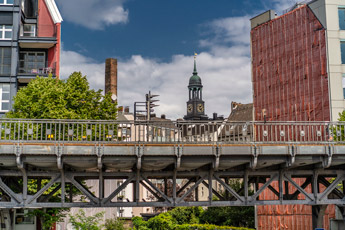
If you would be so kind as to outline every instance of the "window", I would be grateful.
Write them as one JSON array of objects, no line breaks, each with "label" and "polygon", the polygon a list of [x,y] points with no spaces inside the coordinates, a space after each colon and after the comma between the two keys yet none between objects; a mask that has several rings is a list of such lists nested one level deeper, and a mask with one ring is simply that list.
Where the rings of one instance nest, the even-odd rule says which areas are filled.
[{"label": "window", "polygon": [[10,75],[11,73],[11,48],[7,48],[7,47],[5,48],[0,48],[0,75]]},{"label": "window", "polygon": [[338,9],[339,19],[339,26],[340,30],[345,30],[345,7],[340,8]]},{"label": "window", "polygon": [[21,26],[21,36],[28,37],[35,37],[36,35],[36,25],[34,24],[25,24]]},{"label": "window", "polygon": [[10,107],[10,84],[0,84],[0,111],[9,111]]},{"label": "window", "polygon": [[341,58],[342,64],[345,64],[345,41],[341,41]]},{"label": "window", "polygon": [[12,26],[10,25],[0,25],[0,40],[11,40],[12,38]]},{"label": "window", "polygon": [[45,65],[46,67],[45,56],[45,52],[20,52],[20,62],[19,71],[20,73],[33,74],[44,74],[46,70]]},{"label": "window", "polygon": [[14,4],[14,0],[0,0],[0,5],[13,5]]}]

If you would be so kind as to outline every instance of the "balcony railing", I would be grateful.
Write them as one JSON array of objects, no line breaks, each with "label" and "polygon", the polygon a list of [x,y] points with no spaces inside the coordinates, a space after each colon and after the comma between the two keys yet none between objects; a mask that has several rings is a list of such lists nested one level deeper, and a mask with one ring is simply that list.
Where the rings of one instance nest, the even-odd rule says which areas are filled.
[{"label": "balcony railing", "polygon": [[30,38],[43,37],[41,38],[48,37],[56,37],[57,33],[57,29],[56,26],[48,25],[40,25],[38,26],[34,24],[25,24],[21,26],[20,35],[21,37],[26,38]]},{"label": "balcony railing", "polygon": [[262,143],[285,144],[304,143],[308,144],[323,143],[345,143],[344,122],[285,122],[279,123],[265,122],[224,122],[220,121],[190,122],[181,121],[161,122],[137,121],[133,122],[107,121],[69,120],[34,120],[0,119],[0,142],[43,142],[80,143],[164,143],[186,144],[190,143],[207,144],[239,144]]},{"label": "balcony railing", "polygon": [[24,61],[24,67],[19,67],[19,71],[18,72],[19,74],[28,75],[48,75],[50,74],[55,75],[56,67],[56,63],[50,64],[48,62],[44,62],[44,65],[42,63],[41,66],[45,66],[46,67],[29,67]]}]

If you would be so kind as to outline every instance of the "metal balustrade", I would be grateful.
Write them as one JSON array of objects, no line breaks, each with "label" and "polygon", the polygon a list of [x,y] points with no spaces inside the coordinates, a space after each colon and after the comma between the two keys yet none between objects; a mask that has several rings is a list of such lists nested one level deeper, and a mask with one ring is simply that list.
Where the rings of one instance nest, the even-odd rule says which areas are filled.
[{"label": "metal balustrade", "polygon": [[242,122],[210,121],[191,122],[183,121],[132,121],[128,122],[116,121],[69,120],[44,120],[22,119],[0,119],[0,142],[53,142],[74,143],[78,142],[93,143],[192,143],[208,144],[217,143],[240,144],[257,142],[262,143],[325,143],[330,142],[345,143],[344,128],[345,122]]}]

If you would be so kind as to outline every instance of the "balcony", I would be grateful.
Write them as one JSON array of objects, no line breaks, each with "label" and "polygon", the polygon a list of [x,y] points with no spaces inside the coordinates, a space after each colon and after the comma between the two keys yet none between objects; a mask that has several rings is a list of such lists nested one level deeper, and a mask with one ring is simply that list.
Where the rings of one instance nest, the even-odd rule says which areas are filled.
[{"label": "balcony", "polygon": [[41,25],[37,27],[36,24],[22,24],[21,27],[19,41],[19,46],[22,48],[39,48],[48,49],[52,47],[57,43],[57,39],[56,37],[57,33],[56,28],[55,26],[47,25]]},{"label": "balcony", "polygon": [[36,54],[36,56],[28,56],[27,54],[33,54],[31,53],[25,53],[25,54],[21,53],[21,58],[25,57],[25,59],[21,59],[19,65],[18,74],[17,78],[19,83],[28,83],[29,81],[37,76],[47,76],[51,73],[54,77],[55,76],[56,70],[56,62],[52,62],[52,63],[44,61],[39,61],[40,58],[44,59],[44,55],[43,57],[41,57]]}]

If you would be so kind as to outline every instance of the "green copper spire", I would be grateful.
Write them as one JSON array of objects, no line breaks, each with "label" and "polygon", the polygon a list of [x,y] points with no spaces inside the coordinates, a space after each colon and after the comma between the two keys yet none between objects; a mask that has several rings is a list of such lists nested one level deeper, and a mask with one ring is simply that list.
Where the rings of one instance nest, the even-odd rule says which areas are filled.
[{"label": "green copper spire", "polygon": [[194,57],[194,66],[193,75],[190,77],[189,82],[189,87],[200,87],[202,88],[201,78],[198,75],[196,67],[196,55],[197,55],[195,52]]},{"label": "green copper spire", "polygon": [[197,56],[196,52],[194,55],[194,68],[193,75],[197,75],[196,62],[196,54]]}]

